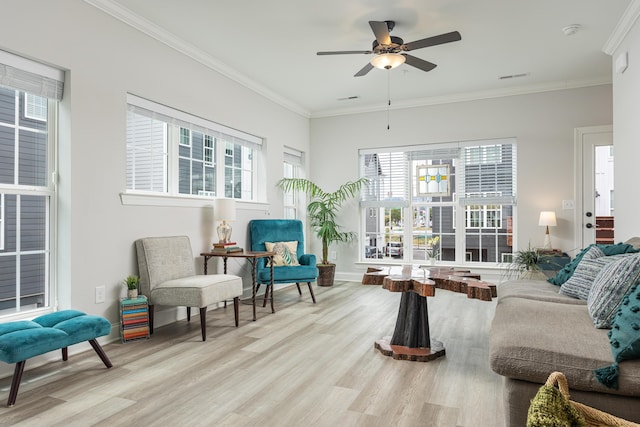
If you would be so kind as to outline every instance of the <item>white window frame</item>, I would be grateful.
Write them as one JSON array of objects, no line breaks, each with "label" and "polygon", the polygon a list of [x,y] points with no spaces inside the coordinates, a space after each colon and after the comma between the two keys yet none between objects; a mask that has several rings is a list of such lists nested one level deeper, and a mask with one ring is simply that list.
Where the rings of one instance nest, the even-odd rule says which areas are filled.
[{"label": "white window frame", "polygon": [[[498,188],[503,188],[505,173],[500,167],[503,162],[502,146],[511,146],[512,159],[503,166],[512,167],[510,192],[515,192],[517,159],[516,154],[516,142],[514,137],[496,140],[474,141],[446,144],[436,144],[425,146],[390,147],[379,149],[360,149],[361,169],[361,177],[365,170],[374,175],[376,165],[367,160],[368,156],[377,156],[378,162],[386,161],[383,169],[387,166],[391,167],[391,172],[381,172],[378,165],[378,178],[374,176],[367,187],[362,192],[360,241],[363,248],[372,239],[369,235],[375,231],[367,231],[367,221],[371,207],[389,207],[393,205],[402,209],[403,234],[405,245],[404,250],[405,254],[413,254],[412,231],[413,210],[417,206],[443,207],[453,206],[452,223],[455,234],[456,263],[465,263],[467,238],[475,238],[476,234],[467,234],[466,229],[489,231],[478,235],[481,240],[484,235],[492,236],[491,230],[501,230],[504,223],[503,210],[505,206],[512,208],[514,216],[517,208],[515,194],[504,194],[500,191],[477,193],[470,193],[468,187],[465,193],[465,166],[488,165],[489,169],[495,165]],[[456,168],[455,177],[457,192],[462,192],[464,198],[457,197],[452,187],[452,201],[422,201],[414,198],[421,196],[418,192],[417,169],[411,167],[411,160],[418,160],[432,156],[431,160],[452,159]],[[402,168],[402,156],[406,159],[405,188],[401,185],[392,186],[386,185],[390,188],[382,191],[379,181],[393,179],[398,183],[399,177],[397,170]],[[474,207],[478,214],[478,223],[472,227],[471,216]],[[456,147],[462,151],[459,156],[451,154]],[[394,195],[385,200],[376,200],[377,194],[381,197]],[[456,222],[464,223],[466,227],[456,229]],[[517,232],[514,228],[510,233],[513,242]],[[472,188],[475,188],[474,175],[470,175]],[[413,261],[411,255],[403,261]],[[464,159],[462,150],[468,150]],[[473,148],[478,151],[474,157]],[[456,167],[456,159],[461,159]],[[493,220],[489,220],[493,213]],[[369,262],[369,258],[362,261]],[[413,195],[410,199],[407,194]],[[496,252],[497,257],[502,256]]]},{"label": "white window frame", "polygon": [[[239,171],[242,181],[249,184],[242,189],[242,198],[235,198],[240,201],[259,203],[266,201],[266,196],[261,196],[259,183],[264,171],[264,160],[262,152],[263,139],[259,137],[213,122],[131,94],[127,94],[127,100],[128,110],[135,112],[140,111],[143,116],[152,116],[165,123],[171,128],[167,133],[168,144],[166,169],[164,173],[167,183],[163,191],[146,191],[128,187],[121,195],[123,205],[192,206],[199,206],[206,205],[206,200],[212,199],[212,192],[217,197],[226,197],[225,186],[225,149],[227,142],[239,146],[251,148],[251,155],[243,159],[243,168]],[[181,138],[179,127],[197,131],[216,139],[215,148],[209,151],[213,156],[213,164],[216,168],[216,187],[215,192],[203,191],[196,195],[179,193],[178,183],[179,179],[179,146],[186,146],[186,141]],[[246,187],[250,187],[251,197],[247,197]],[[248,170],[245,163],[247,159],[252,163]],[[172,138],[177,139],[177,143],[171,142]]]},{"label": "white window frame", "polygon": [[[304,153],[295,149],[285,146],[283,156],[283,178],[304,178],[304,168],[303,170]],[[287,219],[302,219],[304,210],[301,205],[302,203],[302,199],[299,191],[292,191],[283,193],[283,217]],[[294,213],[291,215],[288,213],[290,212]]]}]

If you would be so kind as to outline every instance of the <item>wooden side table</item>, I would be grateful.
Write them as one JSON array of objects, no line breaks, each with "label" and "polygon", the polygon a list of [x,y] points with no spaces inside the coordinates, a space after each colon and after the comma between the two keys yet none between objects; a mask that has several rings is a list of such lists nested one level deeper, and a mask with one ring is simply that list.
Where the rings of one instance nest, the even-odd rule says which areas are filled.
[{"label": "wooden side table", "polygon": [[[252,284],[252,295],[251,299],[253,310],[253,321],[256,321],[256,285],[257,263],[260,258],[267,258],[270,265],[270,284],[273,285],[274,276],[273,265],[273,257],[276,255],[275,252],[261,251],[248,251],[244,252],[232,252],[228,253],[206,252],[199,254],[204,257],[204,273],[206,276],[208,269],[208,260],[213,257],[223,257],[223,270],[224,274],[227,274],[227,262],[228,258],[244,258],[251,264]],[[271,305],[272,313],[275,313],[273,302],[273,297],[271,297]]]}]

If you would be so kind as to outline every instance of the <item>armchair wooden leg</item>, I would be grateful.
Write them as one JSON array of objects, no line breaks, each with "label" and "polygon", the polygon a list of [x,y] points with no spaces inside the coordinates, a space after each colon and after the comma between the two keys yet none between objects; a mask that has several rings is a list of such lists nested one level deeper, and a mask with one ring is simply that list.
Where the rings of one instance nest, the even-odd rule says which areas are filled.
[{"label": "armchair wooden leg", "polygon": [[301,289],[299,284],[300,283],[296,282],[297,289],[299,293],[300,297],[302,294]]},{"label": "armchair wooden leg", "polygon": [[148,306],[149,322],[149,328],[150,334],[153,334],[154,332],[154,305],[150,305]]},{"label": "armchair wooden leg", "polygon": [[235,326],[238,327],[239,325],[239,297],[235,297],[233,300],[234,304],[234,308]]},{"label": "armchair wooden leg", "polygon": [[62,359],[63,361],[67,361],[68,359],[68,347],[64,347],[60,350],[62,350]]},{"label": "armchair wooden leg", "polygon": [[315,296],[313,290],[311,282],[307,282],[308,286],[312,299],[312,300],[315,305],[316,301]]},{"label": "armchair wooden leg", "polygon": [[187,315],[187,321],[190,322],[191,314],[191,307],[186,307]]},{"label": "armchair wooden leg", "polygon": [[206,319],[207,307],[201,307],[200,310],[200,317],[202,336],[202,341],[206,341]]}]

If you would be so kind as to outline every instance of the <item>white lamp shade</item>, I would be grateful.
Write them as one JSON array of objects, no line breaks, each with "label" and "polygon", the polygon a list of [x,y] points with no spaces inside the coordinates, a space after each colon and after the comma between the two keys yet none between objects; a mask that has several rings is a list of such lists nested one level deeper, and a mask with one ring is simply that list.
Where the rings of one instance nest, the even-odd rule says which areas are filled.
[{"label": "white lamp shade", "polygon": [[216,220],[223,221],[232,221],[236,220],[236,200],[227,198],[219,198],[214,200],[214,216]]},{"label": "white lamp shade", "polygon": [[554,211],[543,211],[540,213],[539,222],[539,226],[556,226],[557,224],[556,215]]},{"label": "white lamp shade", "polygon": [[384,54],[377,55],[371,59],[370,63],[375,67],[381,69],[391,69],[396,67],[400,65],[405,62],[405,56],[400,54],[394,53],[386,53]]}]

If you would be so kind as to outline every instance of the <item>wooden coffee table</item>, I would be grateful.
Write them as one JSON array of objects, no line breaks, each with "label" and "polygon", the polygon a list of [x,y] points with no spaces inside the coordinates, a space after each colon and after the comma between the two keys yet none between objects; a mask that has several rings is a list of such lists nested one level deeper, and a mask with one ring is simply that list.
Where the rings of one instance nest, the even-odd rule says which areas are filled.
[{"label": "wooden coffee table", "polygon": [[440,341],[431,339],[428,318],[427,297],[434,297],[436,288],[444,289],[455,292],[466,293],[468,298],[490,301],[497,296],[496,285],[481,281],[479,276],[472,274],[468,271],[444,267],[438,267],[414,269],[405,267],[391,267],[389,268],[370,268],[363,278],[362,284],[381,284],[383,288],[393,292],[402,292],[401,300],[394,332],[392,337],[387,336],[375,342],[375,348],[385,355],[397,359],[426,362],[445,355],[445,348]]}]

